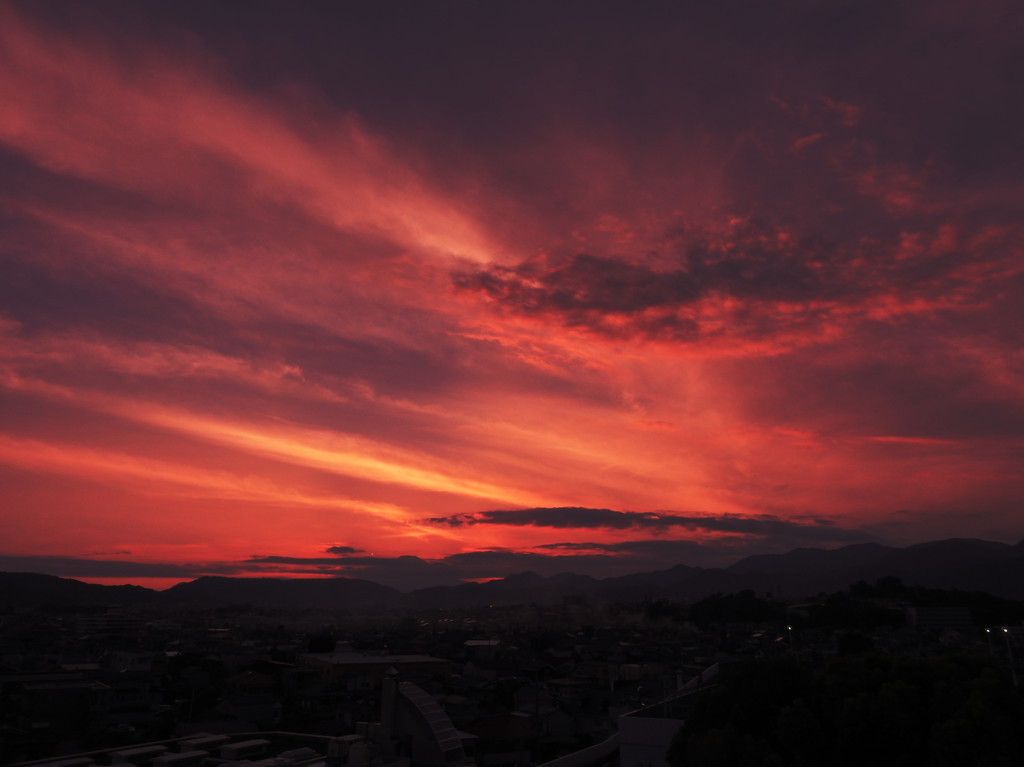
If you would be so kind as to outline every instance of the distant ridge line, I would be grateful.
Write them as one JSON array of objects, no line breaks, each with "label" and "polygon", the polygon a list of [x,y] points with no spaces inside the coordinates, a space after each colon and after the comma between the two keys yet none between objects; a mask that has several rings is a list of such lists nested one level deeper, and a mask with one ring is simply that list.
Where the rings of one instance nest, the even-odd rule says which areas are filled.
[{"label": "distant ridge line", "polygon": [[697,600],[714,594],[751,590],[784,598],[797,598],[843,589],[855,582],[896,575],[910,585],[986,592],[995,596],[1024,599],[1024,543],[1010,544],[956,537],[898,548],[875,543],[858,543],[835,549],[797,548],[786,553],[749,556],[726,568],[675,567],[600,579],[565,571],[548,577],[522,572],[486,582],[432,587],[405,592],[373,581],[347,577],[309,578],[204,576],[160,592],[139,586],[105,586],[46,574],[0,572],[0,608],[22,605],[184,605],[210,606],[240,604],[281,608],[327,608],[392,609],[476,607],[491,604],[558,603],[569,597],[618,602],[664,599]]}]

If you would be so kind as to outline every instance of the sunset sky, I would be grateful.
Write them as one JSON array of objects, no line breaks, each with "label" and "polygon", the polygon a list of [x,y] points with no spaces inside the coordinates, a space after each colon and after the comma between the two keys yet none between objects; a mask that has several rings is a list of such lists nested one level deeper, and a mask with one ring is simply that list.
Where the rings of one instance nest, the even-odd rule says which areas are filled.
[{"label": "sunset sky", "polygon": [[0,2],[0,569],[163,587],[203,575],[354,575],[405,588],[531,571],[612,575],[673,566],[724,566],[748,554],[874,541],[895,546],[954,536],[1014,542],[1024,537],[1024,12],[1021,2],[811,2],[63,2]]}]

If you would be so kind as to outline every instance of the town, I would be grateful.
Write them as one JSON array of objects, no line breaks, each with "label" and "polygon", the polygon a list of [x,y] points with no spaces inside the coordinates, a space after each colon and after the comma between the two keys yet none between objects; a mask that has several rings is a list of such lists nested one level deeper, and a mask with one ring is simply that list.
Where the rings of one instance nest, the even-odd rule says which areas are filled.
[{"label": "town", "polygon": [[753,668],[791,680],[857,658],[881,658],[885,664],[913,664],[918,677],[937,664],[961,664],[967,685],[983,679],[1002,702],[1011,742],[1019,741],[1020,696],[1017,689],[1024,603],[973,593],[914,588],[892,578],[798,601],[785,601],[747,591],[695,601],[599,602],[573,595],[556,604],[510,604],[442,609],[296,609],[247,605],[193,606],[44,605],[7,607],[0,619],[0,703],[3,713],[0,762],[57,767],[128,764],[138,767],[192,767],[235,764],[441,767],[445,765],[595,767],[665,767],[690,763],[676,735],[708,715],[699,708]]}]

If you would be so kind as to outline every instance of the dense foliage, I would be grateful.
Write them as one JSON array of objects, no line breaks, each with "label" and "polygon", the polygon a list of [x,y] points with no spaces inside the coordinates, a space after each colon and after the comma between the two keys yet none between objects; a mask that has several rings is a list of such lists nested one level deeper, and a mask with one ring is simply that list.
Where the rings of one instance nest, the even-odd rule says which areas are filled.
[{"label": "dense foliage", "polygon": [[872,584],[860,581],[850,586],[849,593],[853,598],[873,600],[895,600],[909,603],[922,607],[966,607],[970,609],[976,626],[1019,625],[1024,619],[1024,601],[1007,599],[978,591],[970,592],[959,590],[939,589],[906,584],[899,578],[890,576],[881,579]]},{"label": "dense foliage", "polygon": [[736,623],[744,622],[759,623],[775,621],[780,622],[785,620],[785,607],[782,602],[758,598],[752,590],[744,590],[733,594],[715,594],[693,604],[689,611],[689,619],[701,627],[715,624]]},{"label": "dense foliage", "polygon": [[945,767],[1019,765],[1024,751],[1024,703],[1011,684],[1008,671],[983,658],[961,656],[930,659],[869,655],[852,655],[833,658],[826,667],[815,670],[790,658],[737,663],[724,673],[721,684],[705,692],[667,752],[670,767],[855,766],[871,765],[875,767],[915,765]]}]

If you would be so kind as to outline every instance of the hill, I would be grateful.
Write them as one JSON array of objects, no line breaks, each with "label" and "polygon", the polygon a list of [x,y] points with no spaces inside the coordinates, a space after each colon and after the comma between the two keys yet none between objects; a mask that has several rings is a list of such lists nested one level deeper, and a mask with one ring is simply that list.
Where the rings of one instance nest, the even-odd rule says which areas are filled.
[{"label": "hill", "polygon": [[695,601],[716,593],[733,593],[748,589],[782,598],[796,598],[843,589],[853,583],[895,576],[907,583],[928,587],[986,592],[996,596],[1019,598],[1024,592],[1024,544],[1011,545],[974,539],[947,539],[900,548],[871,543],[850,545],[833,550],[801,548],[782,554],[750,556],[726,568],[697,568],[681,564],[669,569],[603,579],[563,572],[548,578],[529,571],[486,582],[424,588],[407,593],[370,581],[351,578],[240,578],[207,576],[158,592],[136,586],[102,586],[54,576],[25,573],[0,573],[0,607],[134,604],[211,606],[249,604],[254,606],[308,608],[451,608],[500,604],[559,603],[567,597],[580,596],[592,600],[618,602],[666,599]]},{"label": "hill", "polygon": [[393,607],[403,604],[404,596],[395,589],[365,580],[346,578],[240,578],[213,576],[205,576],[193,581],[179,584],[161,593],[163,601],[202,605],[223,604],[248,604],[272,607],[317,608],[370,607],[374,606]]},{"label": "hill", "polygon": [[159,592],[139,586],[130,585],[108,586],[87,583],[73,579],[42,574],[14,572],[0,572],[0,608],[51,605],[55,607],[121,605],[132,605],[153,602],[159,598]]}]

